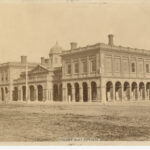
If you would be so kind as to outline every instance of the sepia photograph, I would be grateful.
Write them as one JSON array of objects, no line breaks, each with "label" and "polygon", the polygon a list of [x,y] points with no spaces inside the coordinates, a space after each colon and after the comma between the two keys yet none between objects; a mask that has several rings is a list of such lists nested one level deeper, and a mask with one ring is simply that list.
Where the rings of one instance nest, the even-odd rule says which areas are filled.
[{"label": "sepia photograph", "polygon": [[60,1],[56,0],[11,0],[2,0],[0,3],[0,104],[0,145],[103,145],[150,145],[150,1],[138,0],[119,0],[90,0],[85,1],[79,0],[64,0]]}]

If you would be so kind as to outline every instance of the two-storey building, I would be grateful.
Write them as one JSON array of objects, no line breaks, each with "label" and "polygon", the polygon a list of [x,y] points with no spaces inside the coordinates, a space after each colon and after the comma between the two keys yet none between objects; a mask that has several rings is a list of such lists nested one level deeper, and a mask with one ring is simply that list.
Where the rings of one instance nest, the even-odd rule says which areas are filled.
[{"label": "two-storey building", "polygon": [[76,43],[71,43],[71,50],[63,52],[62,57],[62,77],[63,93],[63,97],[64,101],[67,100],[71,101],[92,102],[101,102],[118,101],[141,100],[150,100],[150,52],[147,50],[130,48],[130,47],[115,46],[113,42],[113,35],[108,35],[108,44],[101,43],[97,43],[97,44],[84,47],[78,48]]},{"label": "two-storey building", "polygon": [[63,102],[92,102],[105,103],[110,102],[137,101],[150,100],[150,51],[141,49],[137,49],[128,47],[116,46],[113,41],[113,35],[108,35],[108,44],[100,43],[92,45],[88,45],[84,47],[78,47],[76,42],[71,42],[71,48],[65,51],[56,43],[50,50],[48,59],[41,57],[41,64],[26,63],[26,57],[22,57],[21,63],[8,63],[0,65],[0,98],[3,102],[6,99],[13,101],[50,102],[60,101]]}]

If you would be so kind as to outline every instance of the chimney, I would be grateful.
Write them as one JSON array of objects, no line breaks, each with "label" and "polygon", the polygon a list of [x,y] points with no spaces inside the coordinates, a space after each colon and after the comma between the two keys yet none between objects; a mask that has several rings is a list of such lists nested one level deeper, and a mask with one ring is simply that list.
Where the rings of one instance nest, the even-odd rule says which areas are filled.
[{"label": "chimney", "polygon": [[44,65],[45,64],[45,60],[44,57],[41,57],[41,65]]},{"label": "chimney", "polygon": [[109,34],[108,37],[108,43],[111,47],[112,46],[114,45],[113,40],[114,35],[113,34]]},{"label": "chimney", "polygon": [[27,56],[21,56],[21,64],[26,64],[27,62]]},{"label": "chimney", "polygon": [[76,42],[72,42],[70,43],[71,47],[71,51],[72,50],[77,48],[77,43]]}]

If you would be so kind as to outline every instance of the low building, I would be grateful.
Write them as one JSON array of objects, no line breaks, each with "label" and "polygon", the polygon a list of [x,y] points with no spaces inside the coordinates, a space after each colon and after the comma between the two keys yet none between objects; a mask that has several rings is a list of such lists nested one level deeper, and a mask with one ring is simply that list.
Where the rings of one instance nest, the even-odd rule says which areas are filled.
[{"label": "low building", "polygon": [[18,78],[19,78],[20,74],[24,71],[25,71],[26,67],[26,64],[28,64],[28,68],[30,69],[34,68],[37,64],[38,63],[27,63],[27,57],[25,56],[21,56],[21,61],[19,62],[9,62],[0,64],[0,97],[1,101],[9,102],[13,100],[13,88],[14,80]]},{"label": "low building", "polygon": [[62,53],[62,48],[58,45],[57,41],[56,44],[50,49],[49,58],[47,58],[41,57],[41,63],[32,69],[26,70],[26,72],[22,72],[20,75],[20,77],[14,80],[13,85],[13,101],[29,101],[33,102],[38,101],[44,102],[47,101],[51,102],[52,101],[61,101],[62,99],[62,95],[60,91],[62,91],[62,87],[61,80],[62,76],[61,72],[62,66],[61,58],[60,54]]}]

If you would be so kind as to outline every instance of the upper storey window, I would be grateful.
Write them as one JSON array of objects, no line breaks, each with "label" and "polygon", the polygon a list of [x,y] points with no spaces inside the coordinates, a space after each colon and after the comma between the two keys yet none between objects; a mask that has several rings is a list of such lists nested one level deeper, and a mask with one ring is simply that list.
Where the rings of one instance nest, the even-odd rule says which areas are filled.
[{"label": "upper storey window", "polygon": [[131,66],[131,71],[134,72],[135,72],[135,63],[132,63]]},{"label": "upper storey window", "polygon": [[146,64],[146,73],[149,73],[149,64]]},{"label": "upper storey window", "polygon": [[83,73],[86,73],[87,71],[87,62],[85,60],[82,65],[83,65]]},{"label": "upper storey window", "polygon": [[120,58],[115,58],[115,65],[114,63],[115,67],[114,65],[115,70],[113,71],[118,72],[120,72]]},{"label": "upper storey window", "polygon": [[58,62],[58,58],[56,56],[55,58],[55,64],[59,63]]},{"label": "upper storey window", "polygon": [[74,71],[75,73],[79,73],[79,64],[77,63],[75,63],[75,69],[74,67],[75,70]]},{"label": "upper storey window", "polygon": [[67,67],[67,74],[71,74],[71,64],[68,64]]},{"label": "upper storey window", "polygon": [[94,72],[96,71],[96,60],[92,60],[91,63],[91,71]]},{"label": "upper storey window", "polygon": [[1,80],[4,81],[4,72],[2,72],[2,75]]},{"label": "upper storey window", "polygon": [[106,58],[104,60],[105,64],[104,71],[107,73],[112,73],[112,56],[108,56],[110,55],[104,57]]}]

